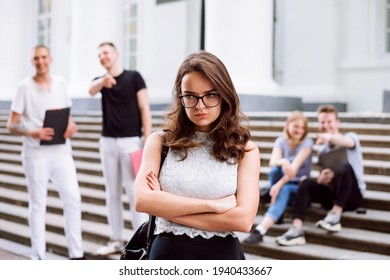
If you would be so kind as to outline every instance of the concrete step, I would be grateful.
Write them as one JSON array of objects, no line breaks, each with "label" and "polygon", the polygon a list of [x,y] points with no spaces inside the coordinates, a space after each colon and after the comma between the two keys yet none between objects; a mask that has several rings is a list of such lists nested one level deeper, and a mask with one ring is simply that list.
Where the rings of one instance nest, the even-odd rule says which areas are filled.
[{"label": "concrete step", "polygon": [[[88,142],[82,141],[72,140],[73,154],[75,159],[91,162],[100,162],[99,149],[99,144],[96,142]],[[362,147],[363,156],[365,160],[382,161],[388,162],[388,158],[390,157],[390,149],[386,148],[368,147]],[[20,137],[15,138],[15,136],[0,136],[0,145],[0,152],[5,153],[20,154],[21,148],[21,144]],[[262,159],[269,159],[269,154],[271,153],[273,146],[273,142],[256,141],[255,143],[258,145]],[[318,145],[314,145],[314,154],[316,154],[318,149]],[[264,161],[263,165],[268,165],[268,161]],[[8,137],[10,141],[7,140]]]},{"label": "concrete step", "polygon": [[[12,155],[4,154],[4,160],[0,159],[2,163],[0,170],[0,174],[6,174],[20,177],[24,177],[24,173],[19,163],[17,162],[18,155]],[[390,192],[390,176],[385,175],[381,175],[365,174],[364,177],[367,184],[367,188],[371,190],[383,191]],[[91,162],[75,161],[76,166],[78,174],[93,175],[102,177],[102,173],[101,164],[97,162]],[[261,170],[260,179],[263,180],[267,180],[270,168],[267,166],[262,166]],[[318,170],[314,169],[311,173],[311,176],[315,178],[318,176]],[[12,162],[6,159],[11,157]],[[384,164],[388,167],[388,162]],[[383,169],[387,172],[388,168],[387,169]],[[102,188],[99,185],[98,188]]]},{"label": "concrete step", "polygon": [[[12,153],[16,153],[16,151],[20,151],[22,143],[21,138],[20,136],[16,136],[7,134],[9,135],[0,135],[0,147],[5,150],[8,150],[7,147],[10,147],[9,151]],[[73,150],[80,151],[99,152],[99,146],[98,139],[96,139],[96,141],[87,142],[89,141],[80,141],[72,139],[71,142],[73,149]]]},{"label": "concrete step", "polygon": [[[31,250],[30,246],[28,246],[8,240],[0,238],[0,260],[26,260],[30,259],[31,255]],[[46,252],[46,260],[66,260],[67,258],[63,256],[49,252]]]},{"label": "concrete step", "polygon": [[[61,203],[58,198],[49,198],[48,201],[48,213],[49,213],[53,212],[58,214],[56,215],[62,214],[61,211]],[[7,194],[7,197],[13,197],[11,196],[17,197],[17,200],[24,200],[24,202],[22,203],[11,202],[7,204],[12,206],[17,207],[14,205],[23,204],[24,210],[17,210],[20,211],[25,211],[26,214],[27,204],[27,194],[21,194],[20,192],[14,191],[14,195],[11,195]],[[85,214],[86,211],[93,212],[95,217],[96,216],[99,211],[98,209],[100,209],[100,214],[97,215],[99,215],[103,217],[105,215],[105,211],[104,209],[103,211],[101,207],[92,206],[90,205],[86,207],[83,207],[83,219],[86,219]],[[105,241],[104,237],[100,237],[100,235],[105,235],[104,233],[100,233],[100,230],[99,233],[99,237],[97,237],[90,233],[86,232],[84,236],[88,236],[88,240],[94,240],[94,242],[104,243]],[[18,212],[14,210],[10,210],[8,213],[8,217],[7,220],[13,220],[9,217],[13,215],[19,218],[16,220],[20,219],[21,214],[14,214]],[[276,234],[282,234],[284,230],[288,229],[285,227],[279,226],[275,227],[279,227],[279,231],[272,230],[271,233]],[[304,254],[300,254],[297,258],[304,259],[309,259],[310,257]],[[58,230],[53,225],[51,231],[57,232]],[[379,216],[378,213],[373,212],[369,209],[369,213],[371,212],[375,216]],[[50,211],[55,207],[52,205],[57,205],[55,206],[59,208],[55,211]],[[359,256],[361,257],[365,257],[363,258],[369,257],[371,257],[370,258],[374,256],[360,255]],[[249,248],[248,251],[249,252],[253,254],[253,248]],[[370,228],[372,224],[372,217],[367,220],[370,220]],[[311,231],[308,231],[309,234],[307,238],[308,238],[308,243],[309,241]],[[323,217],[324,213],[323,211],[319,214]],[[260,217],[262,216],[258,216],[257,221],[262,218]],[[354,257],[349,257],[348,255],[348,258],[358,258],[358,256]],[[1,209],[5,209],[4,204],[1,208]],[[327,241],[333,243],[338,241]],[[24,224],[27,221],[24,217]],[[344,226],[344,221],[345,217],[343,217],[343,224]],[[390,236],[387,232],[386,236]],[[353,232],[352,231],[351,236],[353,236]],[[1,198],[4,195],[0,195]],[[99,221],[100,224],[103,221]],[[348,213],[345,214],[348,216]],[[94,228],[96,229],[96,225]],[[377,235],[375,236],[379,236],[381,235]],[[313,242],[315,241],[311,241],[309,242]],[[385,215],[384,213],[382,216]],[[47,227],[50,228],[50,226]],[[2,180],[3,182],[3,177]],[[357,216],[360,217],[362,216]],[[382,239],[377,239],[380,240]],[[323,244],[325,243],[320,243]]]},{"label": "concrete step", "polygon": [[[308,243],[303,246],[282,247],[277,245],[273,236],[264,236],[264,242],[256,245],[249,245],[245,243],[241,243],[245,251],[250,253],[275,259],[298,260],[389,260],[390,257],[386,255],[380,254],[353,250],[312,243]],[[239,235],[241,240],[245,238],[248,234]]]},{"label": "concrete step", "polygon": [[[11,238],[12,241],[27,245],[29,245],[29,234],[19,234],[19,230],[17,234],[11,232],[6,229],[19,229],[24,228],[23,233],[29,232],[28,225],[27,227],[28,215],[27,208],[23,208],[10,204],[0,202],[0,233],[6,237]],[[99,256],[95,253],[97,249],[108,241],[108,226],[105,224],[84,220],[82,221],[83,245],[87,259],[119,259],[119,254],[114,254],[107,256]],[[62,215],[46,213],[47,233],[48,236],[62,236],[58,240],[54,247],[48,239],[48,250],[65,256],[67,251],[67,246],[65,242],[65,238],[63,229],[64,219]],[[124,236],[128,237],[123,241],[125,244],[135,231],[131,229],[124,229]],[[268,258],[247,253],[249,254],[245,254],[247,259],[256,260]]]},{"label": "concrete step", "polygon": [[[340,123],[340,131],[343,132],[352,131],[358,134],[388,135],[390,130],[390,124],[363,123]],[[275,131],[282,132],[286,121],[261,121],[251,120],[248,122],[248,126],[251,131]],[[74,119],[77,123],[78,129],[81,132],[89,132],[100,133],[102,124],[96,121],[96,118],[84,118],[80,119]],[[161,128],[165,123],[165,120],[161,117],[156,117],[152,120],[154,128],[155,127]],[[314,122],[309,122],[309,131],[314,133],[318,131],[318,125],[316,121]]]},{"label": "concrete step", "polygon": [[[388,209],[389,198],[387,194],[383,199],[381,197],[381,201],[385,206],[382,207],[378,206],[373,207],[375,208],[366,208],[366,214],[361,214],[355,211],[348,211],[343,213],[341,222],[343,226],[351,228],[368,230],[386,233],[390,233],[390,217]],[[326,215],[327,211],[322,208],[318,203],[312,203],[308,209],[305,221],[313,223],[313,224],[319,220],[323,219]],[[284,222],[287,223],[291,221],[292,215],[292,208],[288,207],[284,214]],[[374,203],[375,197],[379,193],[373,192],[368,192],[365,202],[369,202]],[[269,205],[263,203],[259,205],[258,216],[260,216],[264,214],[268,208]]]},{"label": "concrete step", "polygon": [[[21,167],[21,160],[20,155],[8,154],[0,153],[0,162],[2,166],[0,173],[5,173],[10,172],[17,176],[24,176],[24,173]],[[75,161],[76,168],[78,173],[91,175],[102,176],[102,168],[100,162]]]},{"label": "concrete step", "polygon": [[[343,222],[352,227],[359,228],[375,228],[379,231],[387,231],[390,233],[390,215],[388,214],[390,201],[390,193],[384,193],[372,191],[367,191],[364,207],[368,207],[367,214],[363,215],[352,213],[346,213],[343,217]],[[105,192],[101,190],[97,190],[81,187],[80,190],[82,197],[83,205],[83,216],[88,219],[105,223],[106,221],[105,196]],[[11,176],[0,175],[1,184],[0,193],[0,201],[27,207],[28,199],[23,178],[16,179]],[[61,213],[61,202],[54,186],[50,183],[49,187],[48,210],[54,213]],[[315,221],[321,219],[326,213],[321,209],[314,208],[309,210],[308,219]],[[128,209],[128,199],[124,194],[122,201],[124,209]],[[131,228],[130,220],[126,220],[126,224]],[[290,215],[287,210],[286,217]],[[371,204],[374,208],[368,208]],[[388,215],[389,220],[386,216]]]},{"label": "concrete step", "polygon": [[[73,150],[73,155],[76,162],[80,162],[80,169],[85,162],[93,164],[84,171],[88,173],[90,172],[95,173],[100,171],[93,170],[92,166],[99,168],[100,164],[100,156],[98,152],[78,150]],[[390,176],[390,163],[386,160],[364,160],[365,174],[386,175]],[[0,162],[4,162],[16,164],[20,161],[20,154],[21,146],[14,145],[10,145],[2,144],[0,147]],[[268,166],[271,153],[261,152],[261,166]],[[319,167],[317,164],[313,164],[313,169],[318,171]],[[318,161],[318,158],[314,156],[312,161],[315,163]],[[384,151],[384,153],[388,152],[386,148],[386,152]],[[381,152],[377,150],[380,148],[375,149],[379,152]],[[384,150],[383,148],[379,150]]]},{"label": "concrete step", "polygon": [[[80,187],[80,192],[82,199],[82,201],[96,205],[105,205],[105,193],[103,181],[101,178],[97,178],[93,176],[88,176],[88,174],[86,178],[82,178],[78,177],[79,182],[83,180],[92,182],[89,184],[100,184],[101,188],[95,188],[87,187],[83,186],[79,183]],[[27,192],[26,181],[24,177],[17,177],[9,175],[0,174],[0,185],[3,189],[3,191],[0,187],[0,192],[5,196],[5,193],[3,193],[6,189],[22,192]],[[48,195],[54,197],[58,197],[58,193],[55,185],[49,183],[48,188]],[[129,209],[128,197],[124,194],[122,201],[125,209]],[[20,193],[15,193],[14,197],[17,199]],[[10,197],[11,193],[7,196]],[[80,177],[85,177],[84,175]]]},{"label": "concrete step", "polygon": [[[374,160],[387,161],[390,157],[390,149],[381,147],[362,147],[363,158],[367,160]],[[273,142],[255,141],[255,142],[259,148],[261,156],[264,154],[271,154],[274,143]],[[314,145],[313,149],[315,154],[317,153],[318,149],[318,145]]]},{"label": "concrete step", "polygon": [[[375,162],[370,168],[374,170],[369,173],[376,173],[374,174],[365,174],[364,177],[367,184],[367,188],[371,190],[384,191],[390,191],[390,176],[385,175],[389,173],[389,162]],[[7,174],[22,177],[24,176],[24,173],[20,166],[20,156],[16,154],[1,154],[0,161],[2,164],[0,170],[0,174]],[[102,176],[101,164],[97,161],[97,154],[95,157],[95,161],[84,161],[76,160],[75,162],[77,170],[79,174]],[[261,169],[260,180],[267,180],[268,174],[270,168],[263,164]],[[312,177],[318,177],[318,169],[314,169],[311,173]],[[262,160],[266,155],[261,155]]]},{"label": "concrete step", "polygon": [[[390,124],[390,114],[386,113],[362,112],[364,113],[346,112],[340,112],[339,117],[342,123],[365,123],[386,124]],[[291,113],[286,111],[258,112],[252,112],[246,111],[245,114],[250,120],[263,121],[285,121],[290,114]],[[101,123],[102,111],[72,111],[72,115],[76,123],[83,123],[83,119],[89,122],[94,119],[96,123]],[[151,113],[153,119],[161,119],[165,115],[165,111],[160,111],[153,110]],[[317,116],[316,112],[304,112],[305,116],[307,117],[310,122],[316,122]],[[0,121],[5,123],[9,116],[9,110],[0,110]]]},{"label": "concrete step", "polygon": [[[340,112],[338,115],[341,123],[365,123],[386,124],[390,124],[390,114],[384,113],[371,113],[373,112],[362,113]],[[290,114],[290,112],[245,112],[245,114],[250,120],[267,121],[271,120],[274,121],[285,121]],[[316,112],[304,112],[304,115],[308,118],[309,122],[317,122],[317,116]],[[160,111],[156,111],[152,113],[155,117],[159,115],[161,116],[165,113]]]},{"label": "concrete step", "polygon": [[[385,233],[390,233],[390,216],[388,210],[367,209],[366,214],[360,214],[355,211],[348,211],[343,213],[341,222],[344,227],[380,232]],[[307,216],[305,220],[313,224],[319,220],[323,219],[327,213],[320,205],[313,203],[311,207],[308,209]],[[292,209],[288,208],[284,215],[287,222],[292,216]]]},{"label": "concrete step", "polygon": [[390,211],[390,192],[367,190],[364,196],[363,207],[370,209],[375,209],[379,210]]},{"label": "concrete step", "polygon": [[[343,214],[342,222],[343,230],[338,233],[329,233],[321,229],[314,226],[315,220],[312,219],[305,221],[304,230],[307,243],[312,244],[328,246],[332,248],[340,248],[350,250],[354,250],[362,252],[368,252],[383,255],[386,255],[381,257],[390,258],[390,236],[388,232],[379,232],[374,229],[376,228],[366,229],[350,228],[346,222],[345,224],[345,216],[357,215],[349,212]],[[267,234],[265,242],[272,240],[271,244],[266,245],[272,245],[272,247],[267,247],[267,250],[271,249],[275,251],[282,247],[276,244],[274,237],[279,236],[286,232],[291,225],[291,221],[288,217],[283,224],[275,225],[271,228]],[[247,247],[253,247],[248,250],[250,251],[257,250],[261,251],[263,247],[261,243],[260,246],[253,246],[246,244]],[[262,215],[258,215],[255,220],[255,224],[260,223],[263,217]],[[324,217],[325,211],[321,217],[320,219]],[[372,217],[377,213],[371,213]]]},{"label": "concrete step", "polygon": [[[27,225],[3,219],[0,219],[0,234],[3,238],[23,245],[30,246],[30,230]],[[51,231],[49,227],[46,231],[46,243],[47,251],[56,254],[64,256],[68,256],[66,241],[64,234],[58,233]],[[104,244],[91,241],[84,237],[85,233],[83,231],[83,248],[87,259],[119,259],[119,255],[99,256],[95,254],[96,250]],[[82,226],[83,230],[89,227],[92,229],[97,227],[95,224],[89,225],[84,221],[82,221]],[[125,232],[130,236],[132,235],[132,231]],[[50,224],[51,220],[46,223]],[[56,220],[61,220],[59,219],[53,219]]]},{"label": "concrete step", "polygon": [[[82,216],[84,220],[92,221],[94,222],[107,224],[107,210],[105,205],[101,200],[99,204],[89,202],[92,194],[90,192],[86,195],[87,190],[81,191],[83,197],[83,201],[81,206]],[[0,200],[1,202],[13,205],[17,205],[24,208],[28,208],[28,195],[26,191],[21,189],[15,190],[6,187],[0,187]],[[47,200],[47,212],[55,214],[63,214],[62,202],[55,188],[51,185],[49,185],[49,190]],[[130,218],[130,212],[128,206],[128,202],[127,197],[123,194],[124,212],[124,216],[125,228],[132,229]],[[104,193],[103,191],[100,195],[92,197],[92,199],[103,199]]]},{"label": "concrete step", "polygon": [[[365,174],[363,177],[367,185],[367,189],[369,190],[373,190],[386,192],[390,192],[390,176],[382,175]],[[267,181],[268,179],[268,174],[270,170],[270,167],[266,166],[261,166],[260,180]],[[319,170],[312,170],[311,173],[311,177],[316,178],[317,178],[319,174]]]},{"label": "concrete step", "polygon": [[[98,158],[99,146],[97,143],[90,143],[88,144],[83,141],[72,140],[72,145],[74,152],[74,157],[78,156],[86,159],[89,154],[92,157],[94,162]],[[363,156],[365,160],[384,161],[388,162],[388,160],[390,157],[390,149],[381,147],[362,147]],[[269,142],[255,141],[259,148],[261,155],[266,155],[271,153],[273,146],[273,142]],[[75,153],[75,151],[84,151],[84,150],[91,153],[79,153]],[[314,150],[315,154],[318,150],[318,145],[314,145]],[[0,145],[0,152],[3,146],[5,149],[9,145]],[[11,150],[16,153],[17,149],[15,147]],[[94,154],[94,152],[98,154]]]},{"label": "concrete step", "polygon": [[[390,176],[390,162],[387,160],[369,160],[365,159],[363,160],[364,172],[365,174],[384,175]],[[269,161],[271,157],[271,153],[261,153],[260,157],[261,159],[261,166],[269,166]],[[315,170],[319,170],[322,168],[317,164],[318,162],[318,158],[317,156],[313,156],[312,161],[313,162],[312,169]]]},{"label": "concrete step", "polygon": [[[362,123],[340,123],[340,131],[343,133],[347,132],[352,131],[358,134],[358,135],[362,134],[379,135],[390,135],[390,124]],[[249,120],[249,129],[252,131],[271,131],[282,132],[285,125],[285,121],[263,121]],[[308,122],[309,132],[314,133],[318,133],[318,126],[317,122]]]},{"label": "concrete step", "polygon": [[[3,230],[2,226],[14,229],[18,231],[29,231],[29,228],[23,225],[17,224],[10,222],[4,220],[3,224],[0,220],[0,232],[6,236],[11,237],[13,241],[6,239],[0,239],[0,260],[25,260],[30,258],[30,250],[31,250],[29,242],[24,236],[17,236],[10,234],[7,230]],[[66,260],[67,249],[67,245],[64,243],[57,244],[60,242],[65,241],[65,237],[60,238],[56,237],[58,235],[50,233],[45,234],[58,242],[56,244],[50,243],[49,239],[47,243],[47,247],[46,260]],[[119,260],[120,256],[119,253],[112,254],[107,256],[100,256],[95,254],[96,250],[103,244],[97,244],[94,242],[90,242],[84,239],[83,240],[83,246],[87,260]],[[246,260],[269,260],[270,258],[260,256],[255,254],[245,253]],[[28,244],[19,243],[20,241],[24,242]]]},{"label": "concrete step", "polygon": [[[103,223],[84,219],[82,221],[82,230],[84,239],[92,241],[99,244],[105,244],[109,239],[109,231],[107,223]],[[23,207],[19,207],[8,203],[0,202],[1,209],[0,214],[0,218],[5,220],[17,222],[21,224],[28,225],[28,213],[27,208]],[[46,214],[46,227],[48,231],[64,235],[64,218],[62,214],[52,213],[48,211]],[[131,236],[134,231],[129,228],[124,228],[124,236]]]},{"label": "concrete step", "polygon": [[[362,146],[373,147],[378,147],[389,148],[390,146],[390,136],[386,135],[385,136],[381,135],[374,135],[362,134],[358,136]],[[279,132],[267,131],[251,131],[252,140],[256,142],[260,141],[263,142],[269,142],[273,143],[277,137],[281,135],[281,133]],[[315,133],[310,133],[307,135],[313,139],[317,138]]]},{"label": "concrete step", "polygon": [[[312,228],[308,226],[304,228],[309,245],[294,247],[294,250],[288,250],[289,254],[284,253],[285,248],[277,246],[272,235],[266,237],[265,242],[257,246],[250,246],[243,244],[246,252],[256,255],[263,255],[266,248],[266,257],[278,258],[288,256],[288,259],[390,259],[387,253],[390,245],[388,234],[383,234],[353,230],[345,228],[342,232],[329,236],[319,229]],[[28,245],[29,239],[28,234],[18,234],[29,232],[27,226],[27,210],[13,205],[0,203],[0,231],[3,236],[7,237],[16,242]],[[97,248],[106,242],[107,238],[107,226],[103,224],[83,220],[82,225],[84,245],[88,258],[92,259],[101,257],[94,254]],[[66,245],[62,228],[63,222],[63,216],[56,214],[47,213],[46,215],[48,236],[59,236],[55,239],[55,244],[52,244],[48,237],[48,249],[58,254],[66,255]],[[358,247],[354,250],[337,247],[330,247],[329,242],[333,243],[342,242],[346,244]],[[358,251],[368,247],[373,251],[378,247],[382,254],[376,253],[368,253],[367,249],[363,252]],[[288,229],[286,225],[277,225],[278,230],[277,233],[283,232]],[[133,232],[132,230],[125,230],[125,236],[131,236]],[[23,231],[19,230],[15,231],[7,229],[21,228],[24,227]],[[242,240],[245,236],[243,233],[238,233]],[[363,237],[368,235],[368,239]],[[283,255],[279,254],[283,251]]]},{"label": "concrete step", "polygon": [[[361,139],[365,168],[365,177],[368,187],[363,206],[367,208],[367,213],[363,215],[352,212],[344,213],[342,219],[343,231],[336,234],[327,234],[313,226],[314,222],[324,217],[326,212],[315,204],[309,210],[305,224],[305,232],[308,245],[289,248],[279,247],[273,239],[287,230],[291,219],[291,208],[286,209],[284,224],[274,226],[266,237],[264,243],[257,246],[244,245],[247,258],[261,259],[390,259],[390,233],[390,181],[388,160],[390,153],[390,116],[379,115],[339,114],[342,118],[341,131],[356,131]],[[73,154],[76,163],[82,201],[83,236],[86,247],[86,256],[92,259],[99,259],[93,252],[108,240],[107,215],[105,203],[104,181],[102,177],[99,153],[99,140],[101,129],[101,112],[74,113],[74,119],[78,125],[79,131],[72,140]],[[21,137],[9,135],[5,127],[8,111],[2,115],[0,111],[0,236],[10,240],[29,246],[29,230],[27,226],[27,208],[28,200],[24,176],[20,163]],[[284,113],[277,112],[264,114],[249,113],[250,120],[249,124],[253,137],[260,148],[262,163],[259,186],[267,185],[268,163],[274,139],[281,134],[288,112]],[[48,249],[66,257],[67,252],[63,229],[62,204],[54,185],[49,184],[47,210]],[[125,211],[125,223],[126,235],[132,235],[132,229],[127,198],[124,194],[122,201]],[[162,112],[153,112],[153,130],[160,130],[164,122]],[[310,137],[316,137],[316,124],[315,113],[309,115]],[[262,205],[255,223],[259,223],[265,210]],[[314,164],[313,177],[318,176],[318,168]],[[120,255],[116,254],[108,257],[118,259]],[[244,238],[247,234],[237,233],[240,238]],[[314,150],[315,160],[318,147],[314,146]]]}]

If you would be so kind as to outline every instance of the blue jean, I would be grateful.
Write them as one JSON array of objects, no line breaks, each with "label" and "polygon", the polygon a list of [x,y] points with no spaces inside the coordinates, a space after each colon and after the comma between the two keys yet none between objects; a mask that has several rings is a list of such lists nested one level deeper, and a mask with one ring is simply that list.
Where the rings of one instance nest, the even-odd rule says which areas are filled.
[{"label": "blue jean", "polygon": [[[282,216],[286,209],[289,203],[292,194],[297,192],[298,187],[297,183],[293,182],[287,182],[281,189],[278,195],[274,204],[269,207],[265,215],[270,217],[276,222]],[[271,187],[281,179],[285,175],[280,167],[272,167],[272,168],[269,174],[269,180]]]}]

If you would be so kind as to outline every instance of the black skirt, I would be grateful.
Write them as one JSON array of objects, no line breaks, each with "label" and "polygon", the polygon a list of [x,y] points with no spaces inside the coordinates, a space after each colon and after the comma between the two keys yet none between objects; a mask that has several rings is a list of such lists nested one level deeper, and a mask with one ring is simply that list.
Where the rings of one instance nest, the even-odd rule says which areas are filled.
[{"label": "black skirt", "polygon": [[239,240],[231,235],[224,237],[215,236],[209,239],[204,238],[199,236],[192,238],[185,234],[181,235],[175,235],[171,233],[162,233],[157,235],[152,245],[149,259],[154,260],[246,260]]}]

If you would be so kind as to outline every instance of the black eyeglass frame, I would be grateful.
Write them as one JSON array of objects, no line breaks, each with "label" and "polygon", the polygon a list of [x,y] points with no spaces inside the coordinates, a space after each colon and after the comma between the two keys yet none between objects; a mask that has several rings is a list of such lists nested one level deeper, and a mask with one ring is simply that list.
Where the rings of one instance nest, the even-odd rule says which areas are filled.
[{"label": "black eyeglass frame", "polygon": [[[179,98],[183,107],[188,108],[195,108],[197,105],[200,99],[201,99],[203,103],[206,108],[211,108],[215,107],[219,105],[221,101],[221,95],[217,93],[208,93],[202,96],[197,96],[192,94],[188,94],[179,96]],[[218,102],[216,105],[210,106],[206,105],[203,99],[205,96],[209,96],[212,95],[218,96]],[[183,98],[187,97],[190,96],[197,99],[195,105],[193,106],[186,106],[184,103]]]}]

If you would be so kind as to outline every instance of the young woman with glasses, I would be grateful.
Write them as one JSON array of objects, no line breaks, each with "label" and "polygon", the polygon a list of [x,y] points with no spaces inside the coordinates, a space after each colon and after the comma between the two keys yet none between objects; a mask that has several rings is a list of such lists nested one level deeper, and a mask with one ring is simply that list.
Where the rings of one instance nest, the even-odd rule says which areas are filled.
[{"label": "young woman with glasses", "polygon": [[[168,113],[165,132],[155,132],[148,139],[145,146],[142,164],[136,179],[135,202],[137,211],[145,212],[157,216],[155,233],[156,237],[151,248],[150,259],[245,259],[240,243],[234,231],[249,232],[257,212],[259,196],[259,181],[260,161],[258,148],[250,139],[250,132],[241,125],[242,115],[239,109],[239,100],[231,79],[223,63],[214,55],[204,51],[187,56],[179,68],[174,87],[174,102]],[[169,151],[161,169],[159,168],[162,145],[168,145]]]}]

